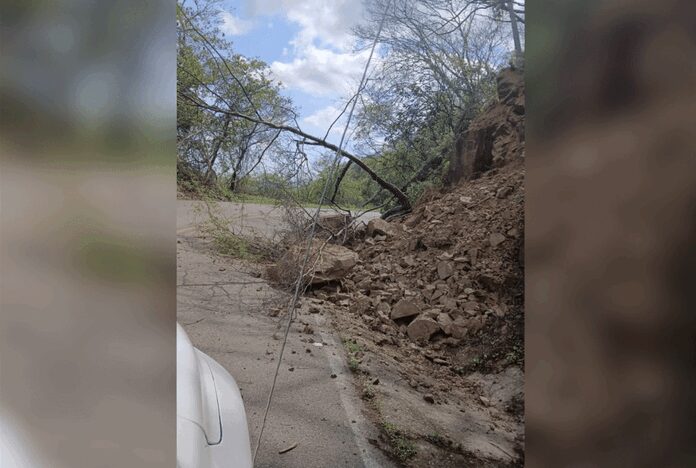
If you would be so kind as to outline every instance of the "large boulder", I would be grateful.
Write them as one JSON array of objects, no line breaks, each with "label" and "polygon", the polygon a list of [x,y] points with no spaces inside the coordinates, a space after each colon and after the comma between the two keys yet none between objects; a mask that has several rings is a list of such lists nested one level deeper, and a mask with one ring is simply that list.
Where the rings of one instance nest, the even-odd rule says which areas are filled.
[{"label": "large boulder", "polygon": [[[309,256],[305,269],[305,278],[310,284],[315,285],[341,280],[350,272],[357,263],[359,258],[358,254],[340,245],[330,244],[316,238],[311,244]],[[293,245],[288,251],[283,260],[273,267],[271,276],[281,280],[289,277],[293,279],[297,277],[300,268],[304,262],[306,255],[305,245]]]}]

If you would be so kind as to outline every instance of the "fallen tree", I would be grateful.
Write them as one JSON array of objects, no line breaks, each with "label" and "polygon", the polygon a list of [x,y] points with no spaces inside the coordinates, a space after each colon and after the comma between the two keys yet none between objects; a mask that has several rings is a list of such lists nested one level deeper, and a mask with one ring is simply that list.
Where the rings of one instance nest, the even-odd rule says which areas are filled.
[{"label": "fallen tree", "polygon": [[368,174],[372,180],[373,180],[384,189],[390,192],[398,201],[402,211],[410,211],[411,207],[411,202],[404,192],[396,186],[382,178],[363,161],[357,156],[329,142],[322,138],[314,136],[305,132],[298,128],[288,125],[271,122],[264,119],[258,116],[252,116],[230,109],[226,109],[207,103],[196,96],[192,96],[185,93],[180,93],[181,97],[187,100],[192,104],[201,108],[209,111],[243,119],[252,122],[266,126],[270,128],[291,133],[302,138],[302,143],[311,145],[320,146],[335,151],[340,152],[340,156],[345,157]]}]

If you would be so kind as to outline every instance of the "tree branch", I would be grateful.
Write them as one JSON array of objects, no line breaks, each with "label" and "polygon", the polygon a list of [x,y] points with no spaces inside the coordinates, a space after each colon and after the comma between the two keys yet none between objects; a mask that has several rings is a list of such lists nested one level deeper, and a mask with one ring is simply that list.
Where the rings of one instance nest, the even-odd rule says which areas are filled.
[{"label": "tree branch", "polygon": [[[185,93],[179,93],[182,97],[188,100],[193,104],[207,110],[240,118],[253,122],[258,123],[273,129],[285,131],[301,137],[333,151],[339,152],[339,147],[321,138],[314,136],[294,127],[267,121],[261,118],[248,115],[232,110],[226,110],[204,102]],[[407,196],[397,187],[391,183],[383,179],[358,157],[343,149],[338,155],[346,157],[369,175],[371,179],[390,192],[399,202],[405,210],[411,210],[411,203]]]}]

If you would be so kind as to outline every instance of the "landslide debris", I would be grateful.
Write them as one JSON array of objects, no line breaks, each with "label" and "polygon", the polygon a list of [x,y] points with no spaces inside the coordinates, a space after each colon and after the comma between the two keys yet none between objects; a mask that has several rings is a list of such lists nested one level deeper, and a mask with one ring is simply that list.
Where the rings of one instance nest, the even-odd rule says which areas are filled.
[{"label": "landslide debris", "polygon": [[[351,358],[351,367],[374,418],[382,427],[398,427],[401,437],[413,444],[415,454],[405,462],[408,466],[519,466],[523,461],[523,429],[524,227],[524,84],[520,70],[503,70],[498,81],[498,99],[460,135],[452,155],[444,189],[427,191],[409,215],[392,221],[373,219],[363,228],[346,233],[350,221],[340,216],[323,218],[314,248],[324,251],[312,263],[312,285],[307,293],[307,313],[328,314],[343,337],[361,350]],[[279,277],[303,254],[296,246],[288,248],[288,265],[277,267]],[[398,452],[388,433],[378,442],[388,454]],[[340,252],[327,250],[339,246]]]},{"label": "landslide debris", "polygon": [[[432,440],[449,440],[447,451],[459,461],[451,466],[507,466],[522,463],[523,430],[524,226],[524,85],[521,70],[503,70],[498,80],[498,99],[460,135],[453,153],[445,189],[426,193],[409,216],[390,222],[379,219],[371,220],[362,236],[350,237],[345,245],[359,255],[359,261],[339,282],[309,292],[315,301],[323,301],[332,310],[337,327],[347,335],[358,337],[366,355],[359,364],[367,379],[380,378],[377,400],[381,392],[380,417],[397,419],[400,426],[413,437],[422,453],[433,450]],[[409,462],[413,467],[425,462],[421,453]],[[425,434],[426,427],[440,435]],[[460,428],[466,420],[466,431]]]},{"label": "landslide debris", "polygon": [[[371,243],[357,240],[350,246],[359,256],[359,262],[344,278],[340,292],[349,295],[352,312],[371,329],[378,341],[385,337],[394,338],[407,348],[411,342],[425,349],[436,350],[445,354],[453,367],[491,371],[500,370],[511,364],[522,365],[523,309],[523,289],[524,173],[521,160],[462,184],[449,191],[430,195],[432,199],[416,207],[412,213],[401,221],[388,223],[389,236]],[[496,195],[503,186],[507,194],[502,199]],[[325,297],[326,290],[318,290],[314,294]],[[472,359],[486,355],[472,367]]]}]

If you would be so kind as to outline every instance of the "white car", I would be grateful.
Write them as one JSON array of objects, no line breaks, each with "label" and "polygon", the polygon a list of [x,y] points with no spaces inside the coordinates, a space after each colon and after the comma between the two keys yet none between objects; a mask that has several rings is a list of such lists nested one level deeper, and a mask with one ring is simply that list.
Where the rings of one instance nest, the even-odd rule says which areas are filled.
[{"label": "white car", "polygon": [[181,326],[177,322],[177,463],[179,468],[252,468],[252,460],[250,442],[245,411],[239,388],[231,375],[217,362],[193,346],[188,336]]}]

